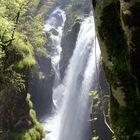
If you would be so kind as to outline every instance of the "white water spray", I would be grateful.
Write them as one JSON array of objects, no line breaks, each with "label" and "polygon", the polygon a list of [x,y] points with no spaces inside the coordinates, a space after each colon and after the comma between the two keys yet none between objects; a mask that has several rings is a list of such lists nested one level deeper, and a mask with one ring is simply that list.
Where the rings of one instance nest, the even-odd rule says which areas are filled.
[{"label": "white water spray", "polygon": [[57,7],[52,14],[51,14],[46,22],[44,29],[44,31],[45,31],[50,33],[51,45],[51,51],[49,52],[49,56],[51,59],[52,64],[55,74],[55,81],[54,86],[55,86],[59,83],[60,79],[59,62],[60,61],[62,48],[61,47],[61,41],[62,35],[64,24],[66,20],[66,16],[64,11]]},{"label": "white water spray", "polygon": [[88,93],[94,85],[93,86],[93,82],[97,80],[97,75],[96,71],[99,64],[100,54],[99,45],[98,47],[98,42],[96,39],[95,34],[94,21],[93,16],[90,16],[83,21],[77,40],[76,46],[73,54],[71,58],[62,83],[58,83],[60,84],[54,89],[53,97],[56,107],[57,105],[56,112],[51,118],[47,118],[44,127],[47,132],[45,140],[90,140],[90,122],[88,122],[88,121],[90,117],[90,108],[91,102]]}]

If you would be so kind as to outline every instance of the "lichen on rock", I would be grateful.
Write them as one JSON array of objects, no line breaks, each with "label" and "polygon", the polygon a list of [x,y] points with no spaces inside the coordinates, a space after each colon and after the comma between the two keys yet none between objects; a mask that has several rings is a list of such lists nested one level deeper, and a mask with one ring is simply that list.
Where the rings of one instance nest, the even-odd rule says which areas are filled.
[{"label": "lichen on rock", "polygon": [[138,54],[140,53],[139,44],[140,41],[138,39],[140,35],[140,28],[139,15],[140,3],[136,0],[110,0],[108,1],[103,0],[99,1],[93,1],[94,7],[95,21],[97,34],[99,41],[103,58],[103,64],[104,68],[110,87],[110,106],[109,110],[110,114],[110,122],[117,140],[123,140],[125,139],[130,140],[134,139],[137,140],[140,138],[138,134],[135,136],[137,130],[140,130],[140,110],[139,112],[140,104],[140,88],[139,81],[140,77],[139,70],[139,65],[140,57]]}]

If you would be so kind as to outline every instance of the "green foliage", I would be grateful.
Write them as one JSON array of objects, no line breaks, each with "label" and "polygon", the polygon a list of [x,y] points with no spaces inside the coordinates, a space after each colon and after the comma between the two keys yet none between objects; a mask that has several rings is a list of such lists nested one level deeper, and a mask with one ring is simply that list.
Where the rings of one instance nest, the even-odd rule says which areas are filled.
[{"label": "green foliage", "polygon": [[18,133],[11,133],[10,136],[10,140],[38,140],[42,139],[42,135],[40,133],[36,128],[37,127],[35,127],[31,128],[25,129]]},{"label": "green foliage", "polygon": [[105,101],[106,103],[105,99],[107,99],[107,102],[109,97],[108,95],[102,95],[102,93],[95,91],[90,91],[89,94],[90,98],[91,96],[93,100],[92,105],[92,110],[91,117],[90,121],[91,121],[94,127],[93,132],[94,132],[93,136],[95,136],[91,139],[93,140],[96,139],[94,140],[99,140],[99,138],[96,133],[96,129],[95,124],[98,118],[98,113],[101,112],[102,112],[103,118],[104,118],[104,122],[111,132],[113,133],[113,132],[108,121],[107,122],[108,115],[108,111],[106,114],[105,107]]},{"label": "green foliage", "polygon": [[102,100],[103,99],[99,98],[99,94],[98,96],[97,91],[91,91],[90,90],[89,95],[93,100],[92,105],[92,109],[93,113],[92,111],[92,116],[91,120],[93,123],[98,119],[97,116],[97,111],[100,107]]},{"label": "green foliage", "polygon": [[102,103],[103,102],[103,98],[98,95],[100,94],[97,94],[97,91],[91,91],[90,90],[89,95],[93,100],[92,106],[93,110],[97,110],[97,109]]},{"label": "green foliage", "polygon": [[[18,26],[18,30],[23,32],[28,38],[28,40],[32,45],[35,49],[40,48],[42,48],[43,49],[45,45],[46,41],[46,37],[44,33],[43,32],[44,20],[44,16],[45,12],[44,11],[40,12],[39,13],[39,9],[41,10],[43,8],[38,8],[40,7],[40,2],[42,1],[38,0],[35,0],[35,1],[29,4],[27,8],[27,12],[24,13],[22,18],[20,18],[19,22],[22,23]],[[23,28],[23,24],[24,22],[24,26]]]},{"label": "green foliage", "polygon": [[25,82],[22,75],[19,73],[17,73],[11,69],[4,71],[0,71],[0,80],[1,86],[0,87],[0,91],[6,88],[7,86],[13,89],[15,89],[16,92],[21,92],[24,88],[25,90],[25,85],[24,84]]},{"label": "green foliage", "polygon": [[97,91],[90,91],[89,93],[89,97],[90,95],[93,99],[97,94]]},{"label": "green foliage", "polygon": [[27,40],[26,36],[21,34],[21,35],[18,33],[16,33],[15,38],[16,38],[13,42],[13,48],[15,53],[18,54],[18,58],[19,58],[21,59],[17,62],[16,63],[15,67],[18,69],[22,69],[26,68],[28,69],[32,67],[35,63],[35,60],[33,56],[33,49],[31,45]]},{"label": "green foliage", "polygon": [[27,2],[28,4],[29,0],[14,0],[10,1],[12,0],[8,0],[4,1],[6,0],[1,0],[1,4],[0,13],[3,15],[7,15],[9,19],[10,17],[11,20],[16,16],[17,12],[17,11],[22,10],[21,12],[23,13],[27,10],[26,9],[25,7]]},{"label": "green foliage", "polygon": [[29,108],[29,114],[28,114],[30,119],[28,120],[31,120],[31,126],[26,128],[23,128],[19,130],[16,131],[18,132],[11,132],[9,138],[10,136],[10,140],[41,140],[44,136],[44,134],[43,129],[41,125],[37,120],[35,111],[33,109],[33,105],[30,104],[32,104],[31,100],[31,96],[28,92],[26,99],[26,103],[28,104]]},{"label": "green foliage", "polygon": [[[112,127],[115,133],[115,136],[117,140],[131,139],[140,139],[136,136],[134,137],[133,135],[135,131],[140,129],[140,120],[138,116],[140,116],[139,107],[140,109],[140,101],[139,92],[137,89],[137,84],[136,77],[132,74],[133,72],[131,67],[130,59],[131,59],[129,47],[127,43],[127,39],[128,39],[124,32],[123,28],[121,24],[120,15],[120,3],[118,2],[113,2],[107,6],[104,7],[102,14],[100,18],[101,24],[98,28],[98,32],[104,45],[101,47],[106,50],[108,55],[108,62],[103,61],[104,62],[104,66],[107,77],[110,84],[111,95],[110,100],[110,119]],[[111,67],[107,66],[109,62],[112,63]],[[110,11],[112,11],[111,15]],[[103,60],[107,59],[103,58]]]},{"label": "green foliage", "polygon": [[[101,100],[99,97],[99,94],[97,94],[97,91],[91,91],[90,90],[89,95],[93,100],[92,105],[92,110],[90,122],[91,121],[94,127],[96,121],[97,121],[98,118],[97,117],[98,111],[100,107],[102,101]],[[96,136],[96,129],[95,127],[92,131],[94,132],[93,136],[95,137],[92,137],[92,140],[99,140],[99,136]]]},{"label": "green foliage", "polygon": [[31,96],[28,92],[26,99],[27,104],[28,104],[30,109],[32,109],[33,108],[33,104],[31,100]]},{"label": "green foliage", "polygon": [[[27,36],[29,41],[35,49],[36,48],[38,47],[43,48],[44,46],[46,41],[45,37],[43,33],[43,21],[42,21],[43,19],[41,15],[37,15],[34,17],[30,16],[26,16],[28,17],[24,19],[24,18],[20,21],[23,22],[24,22],[26,29],[25,27],[23,33]],[[21,24],[19,27],[19,30],[23,30],[23,26]]]},{"label": "green foliage", "polygon": [[[43,27],[42,17],[40,15],[36,15],[36,13],[32,13],[31,15],[27,16],[29,11],[28,6],[34,7],[33,1],[27,0],[1,0],[0,5],[0,64],[0,100],[2,104],[0,104],[2,108],[0,118],[0,129],[3,134],[3,129],[7,129],[10,134],[8,139],[13,140],[38,140],[42,139],[44,135],[42,126],[37,120],[35,111],[33,109],[33,105],[30,99],[29,93],[25,101],[27,87],[26,87],[25,83],[27,84],[27,77],[32,66],[35,64],[34,53],[35,48],[39,47],[42,48],[45,42],[42,31]],[[8,126],[7,124],[7,120],[9,121]],[[36,3],[36,7],[39,5]],[[0,138],[1,140],[1,133]]]},{"label": "green foliage", "polygon": [[17,30],[18,18],[26,13],[26,4],[30,1],[26,0],[10,1],[11,0],[4,1],[6,0],[1,0],[0,11],[1,16],[0,17],[1,22],[0,25],[0,81],[1,85],[2,85],[0,89],[2,89],[8,85],[13,86],[14,90],[15,88],[17,92],[19,92],[24,89],[24,72],[19,72],[19,69],[28,69],[35,64],[35,61],[33,55],[33,49],[31,45],[27,39],[27,37]]},{"label": "green foliage", "polygon": [[93,137],[92,140],[99,140],[99,136],[95,137]]},{"label": "green foliage", "polygon": [[28,56],[24,58],[22,58],[24,59],[20,61],[17,65],[17,66],[19,69],[30,68],[34,65],[35,65],[36,62],[35,61],[34,57],[31,55]]}]

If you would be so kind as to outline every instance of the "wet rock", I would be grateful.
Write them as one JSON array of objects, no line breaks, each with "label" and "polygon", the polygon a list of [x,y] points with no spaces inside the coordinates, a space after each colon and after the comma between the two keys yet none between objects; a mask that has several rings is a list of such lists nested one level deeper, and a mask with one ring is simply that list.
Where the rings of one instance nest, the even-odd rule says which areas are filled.
[{"label": "wet rock", "polygon": [[56,29],[52,28],[50,31],[53,35],[58,36],[59,33],[58,32]]}]

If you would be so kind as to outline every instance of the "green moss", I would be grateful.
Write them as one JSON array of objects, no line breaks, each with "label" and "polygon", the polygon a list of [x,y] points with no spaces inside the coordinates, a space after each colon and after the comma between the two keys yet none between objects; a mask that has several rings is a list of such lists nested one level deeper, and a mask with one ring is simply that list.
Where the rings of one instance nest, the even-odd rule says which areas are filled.
[{"label": "green moss", "polygon": [[[26,92],[28,89],[28,85],[29,73],[31,68],[35,63],[34,54],[34,50],[33,45],[37,46],[43,46],[44,43],[42,31],[43,27],[43,21],[41,25],[41,19],[40,21],[42,15],[36,15],[37,8],[40,1],[36,0],[32,3],[33,2],[29,2],[24,8],[23,4],[26,3],[24,0],[11,2],[10,0],[6,1],[3,0],[0,6],[0,14],[2,15],[0,18],[2,24],[0,24],[0,37],[1,35],[0,43],[0,74],[0,107],[2,107],[1,111],[0,120],[0,140],[6,139],[11,140],[41,140],[43,137],[43,129],[41,125],[38,121],[34,110],[33,109],[33,105],[28,94],[26,99]],[[17,13],[19,12],[19,8],[21,8],[19,17],[17,25],[15,26]],[[7,138],[3,138],[5,130],[7,133]],[[30,16],[34,14],[36,16]],[[29,9],[25,9],[29,7]],[[31,13],[27,14],[28,12]]]},{"label": "green moss", "polygon": [[[133,74],[132,68],[132,64],[130,61],[130,54],[127,42],[127,37],[124,32],[121,22],[120,17],[120,6],[119,2],[117,3],[112,3],[107,6],[103,8],[102,14],[100,18],[101,22],[101,24],[98,28],[98,32],[102,42],[104,43],[104,45],[100,47],[105,47],[105,49],[109,58],[110,59],[106,62],[103,57],[105,72],[110,85],[110,90],[111,94],[110,101],[110,118],[111,124],[116,136],[117,140],[131,140],[133,139],[138,140],[139,138],[138,136],[134,136],[134,134],[136,130],[140,130],[140,110],[139,112],[140,104],[140,99],[139,90],[137,86],[137,81],[134,75]],[[108,63],[109,62],[113,63],[111,67],[108,67]],[[136,24],[140,23],[136,19]],[[136,35],[136,40],[138,40],[138,38]]]},{"label": "green moss", "polygon": [[[120,24],[119,13],[119,2],[116,6],[116,3],[111,3],[111,4],[105,7],[103,11],[103,15],[101,16],[101,20],[102,22],[100,26],[99,28],[98,26],[98,31],[101,38],[105,43],[109,57],[110,61],[113,57],[124,56],[126,56],[127,50],[127,45],[125,43],[125,37],[122,29]],[[112,11],[111,14],[107,14],[111,11]],[[126,51],[124,51],[124,48],[126,48]],[[116,42],[118,43],[113,43]]]},{"label": "green moss", "polygon": [[29,114],[29,116],[33,124],[37,124],[38,122],[36,118],[36,112],[32,109],[30,109]]},{"label": "green moss", "polygon": [[[111,124],[116,136],[117,140],[123,140],[127,138],[128,137],[133,137],[137,138],[138,137],[134,136],[135,129],[137,128],[137,124],[138,122],[134,120],[136,120],[136,116],[135,116],[133,111],[123,107],[121,107],[115,102],[113,102],[109,105],[111,106],[110,108],[110,112]],[[113,97],[111,98],[112,102],[114,100]]]},{"label": "green moss", "polygon": [[28,103],[30,109],[34,108],[33,107],[33,104],[31,100],[31,96],[28,92],[26,99],[27,104]]},{"label": "green moss", "polygon": [[10,140],[41,140],[44,136],[44,134],[43,129],[41,125],[37,120],[36,114],[34,110],[33,111],[33,106],[29,105],[32,103],[30,99],[31,97],[31,96],[28,92],[26,99],[26,103],[28,104],[29,108],[29,114],[28,114],[30,122],[30,126],[26,127],[28,128],[24,128],[14,131],[12,131],[9,136]]},{"label": "green moss", "polygon": [[20,69],[29,68],[35,64],[35,60],[33,54],[33,49],[31,45],[30,43],[29,45],[29,43],[24,35],[17,33],[16,32],[15,38],[16,38],[14,42],[13,43],[13,48],[10,49],[14,49],[11,51],[14,52],[16,55],[16,60],[15,69]]},{"label": "green moss", "polygon": [[17,63],[17,65],[16,65],[18,69],[31,68],[34,64],[35,66],[36,62],[33,56],[31,55],[29,55],[27,56]]},{"label": "green moss", "polygon": [[32,127],[32,128],[25,129],[17,133],[11,133],[10,136],[10,140],[41,140],[42,136],[38,130],[37,131],[36,127]]}]

